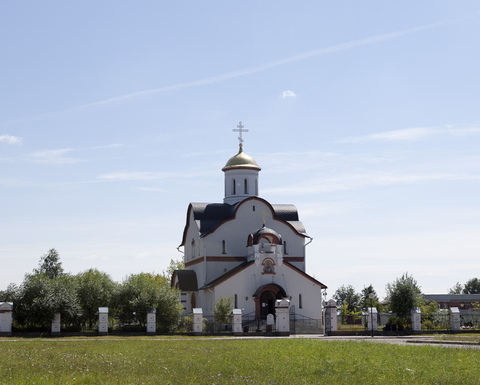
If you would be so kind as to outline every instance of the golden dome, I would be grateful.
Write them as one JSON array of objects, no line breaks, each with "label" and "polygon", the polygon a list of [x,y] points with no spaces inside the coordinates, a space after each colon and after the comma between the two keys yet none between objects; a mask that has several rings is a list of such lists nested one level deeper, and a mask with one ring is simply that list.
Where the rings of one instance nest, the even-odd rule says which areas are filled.
[{"label": "golden dome", "polygon": [[229,159],[226,164],[222,169],[222,171],[225,171],[233,169],[251,169],[255,170],[260,171],[261,169],[253,158],[243,152],[242,145],[240,145],[239,152],[234,156]]}]

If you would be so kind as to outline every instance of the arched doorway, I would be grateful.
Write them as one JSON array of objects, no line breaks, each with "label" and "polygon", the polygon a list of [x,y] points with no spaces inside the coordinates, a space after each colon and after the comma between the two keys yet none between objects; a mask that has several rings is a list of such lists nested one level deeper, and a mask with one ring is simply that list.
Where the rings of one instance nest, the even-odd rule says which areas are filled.
[{"label": "arched doorway", "polygon": [[268,290],[266,290],[261,294],[260,301],[260,318],[262,319],[266,319],[268,314],[275,314],[275,306],[276,296],[272,291]]},{"label": "arched doorway", "polygon": [[275,284],[268,284],[262,286],[258,288],[254,296],[255,300],[255,305],[256,310],[255,312],[256,318],[266,319],[268,314],[275,314],[275,303],[277,299],[281,299],[286,297],[286,293],[284,289],[279,285]]}]

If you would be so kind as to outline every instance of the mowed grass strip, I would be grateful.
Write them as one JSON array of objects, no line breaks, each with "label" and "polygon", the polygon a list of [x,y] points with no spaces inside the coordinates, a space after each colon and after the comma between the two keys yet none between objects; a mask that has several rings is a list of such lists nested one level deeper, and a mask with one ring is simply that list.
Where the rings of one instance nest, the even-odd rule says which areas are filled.
[{"label": "mowed grass strip", "polygon": [[366,342],[330,341],[311,339],[260,339],[244,340],[206,339],[150,339],[111,339],[69,340],[65,339],[6,340],[0,341],[0,383],[5,384],[230,384],[241,383],[264,384],[413,384],[475,384],[479,383],[480,351],[472,349],[449,348],[438,346],[403,346]]}]

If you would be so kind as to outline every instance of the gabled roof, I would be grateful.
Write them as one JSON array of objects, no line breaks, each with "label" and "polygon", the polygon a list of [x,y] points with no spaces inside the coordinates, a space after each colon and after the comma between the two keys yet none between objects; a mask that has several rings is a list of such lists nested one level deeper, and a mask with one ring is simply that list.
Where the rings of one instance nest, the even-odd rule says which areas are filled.
[{"label": "gabled roof", "polygon": [[247,268],[254,263],[253,259],[252,261],[248,261],[244,262],[225,273],[217,278],[201,287],[200,288],[199,290],[207,289],[213,287],[222,282],[228,279],[234,275]]},{"label": "gabled roof", "polygon": [[[253,260],[251,261],[246,261],[227,272],[215,279],[201,287],[198,289],[201,290],[208,289],[214,287],[219,284],[227,280],[238,273],[239,273],[255,263]],[[301,270],[290,263],[284,260],[283,263],[284,264],[312,282],[318,285],[324,290],[328,287],[322,283]]]},{"label": "gabled roof", "polygon": [[300,274],[314,283],[318,285],[323,289],[327,289],[328,287],[313,277],[306,273],[289,262],[284,260],[283,259],[283,264],[298,272]]},{"label": "gabled roof", "polygon": [[193,213],[193,217],[199,229],[200,236],[203,237],[215,231],[219,226],[228,221],[235,219],[236,213],[241,205],[250,200],[257,200],[269,205],[273,214],[273,219],[281,221],[288,225],[299,235],[304,237],[308,236],[302,223],[299,219],[297,210],[295,206],[291,204],[280,204],[272,205],[264,199],[257,197],[251,197],[231,205],[224,203],[190,203],[187,212],[187,222],[184,231],[181,246],[185,245],[187,230],[190,224],[190,214]]}]

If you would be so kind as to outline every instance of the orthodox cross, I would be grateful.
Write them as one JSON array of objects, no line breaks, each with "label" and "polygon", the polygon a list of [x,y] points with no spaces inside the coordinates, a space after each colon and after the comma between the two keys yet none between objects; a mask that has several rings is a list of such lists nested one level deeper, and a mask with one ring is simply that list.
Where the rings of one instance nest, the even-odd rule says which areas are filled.
[{"label": "orthodox cross", "polygon": [[240,121],[238,125],[237,124],[237,129],[233,129],[232,131],[237,132],[239,132],[239,136],[238,138],[240,147],[242,147],[243,140],[242,135],[243,132],[247,132],[249,131],[248,129],[244,129],[244,127],[241,121]]},{"label": "orthodox cross", "polygon": [[269,214],[265,213],[265,209],[263,209],[263,213],[257,215],[264,217],[263,218],[263,225],[264,225],[266,224],[265,219],[266,216],[269,216]]}]

